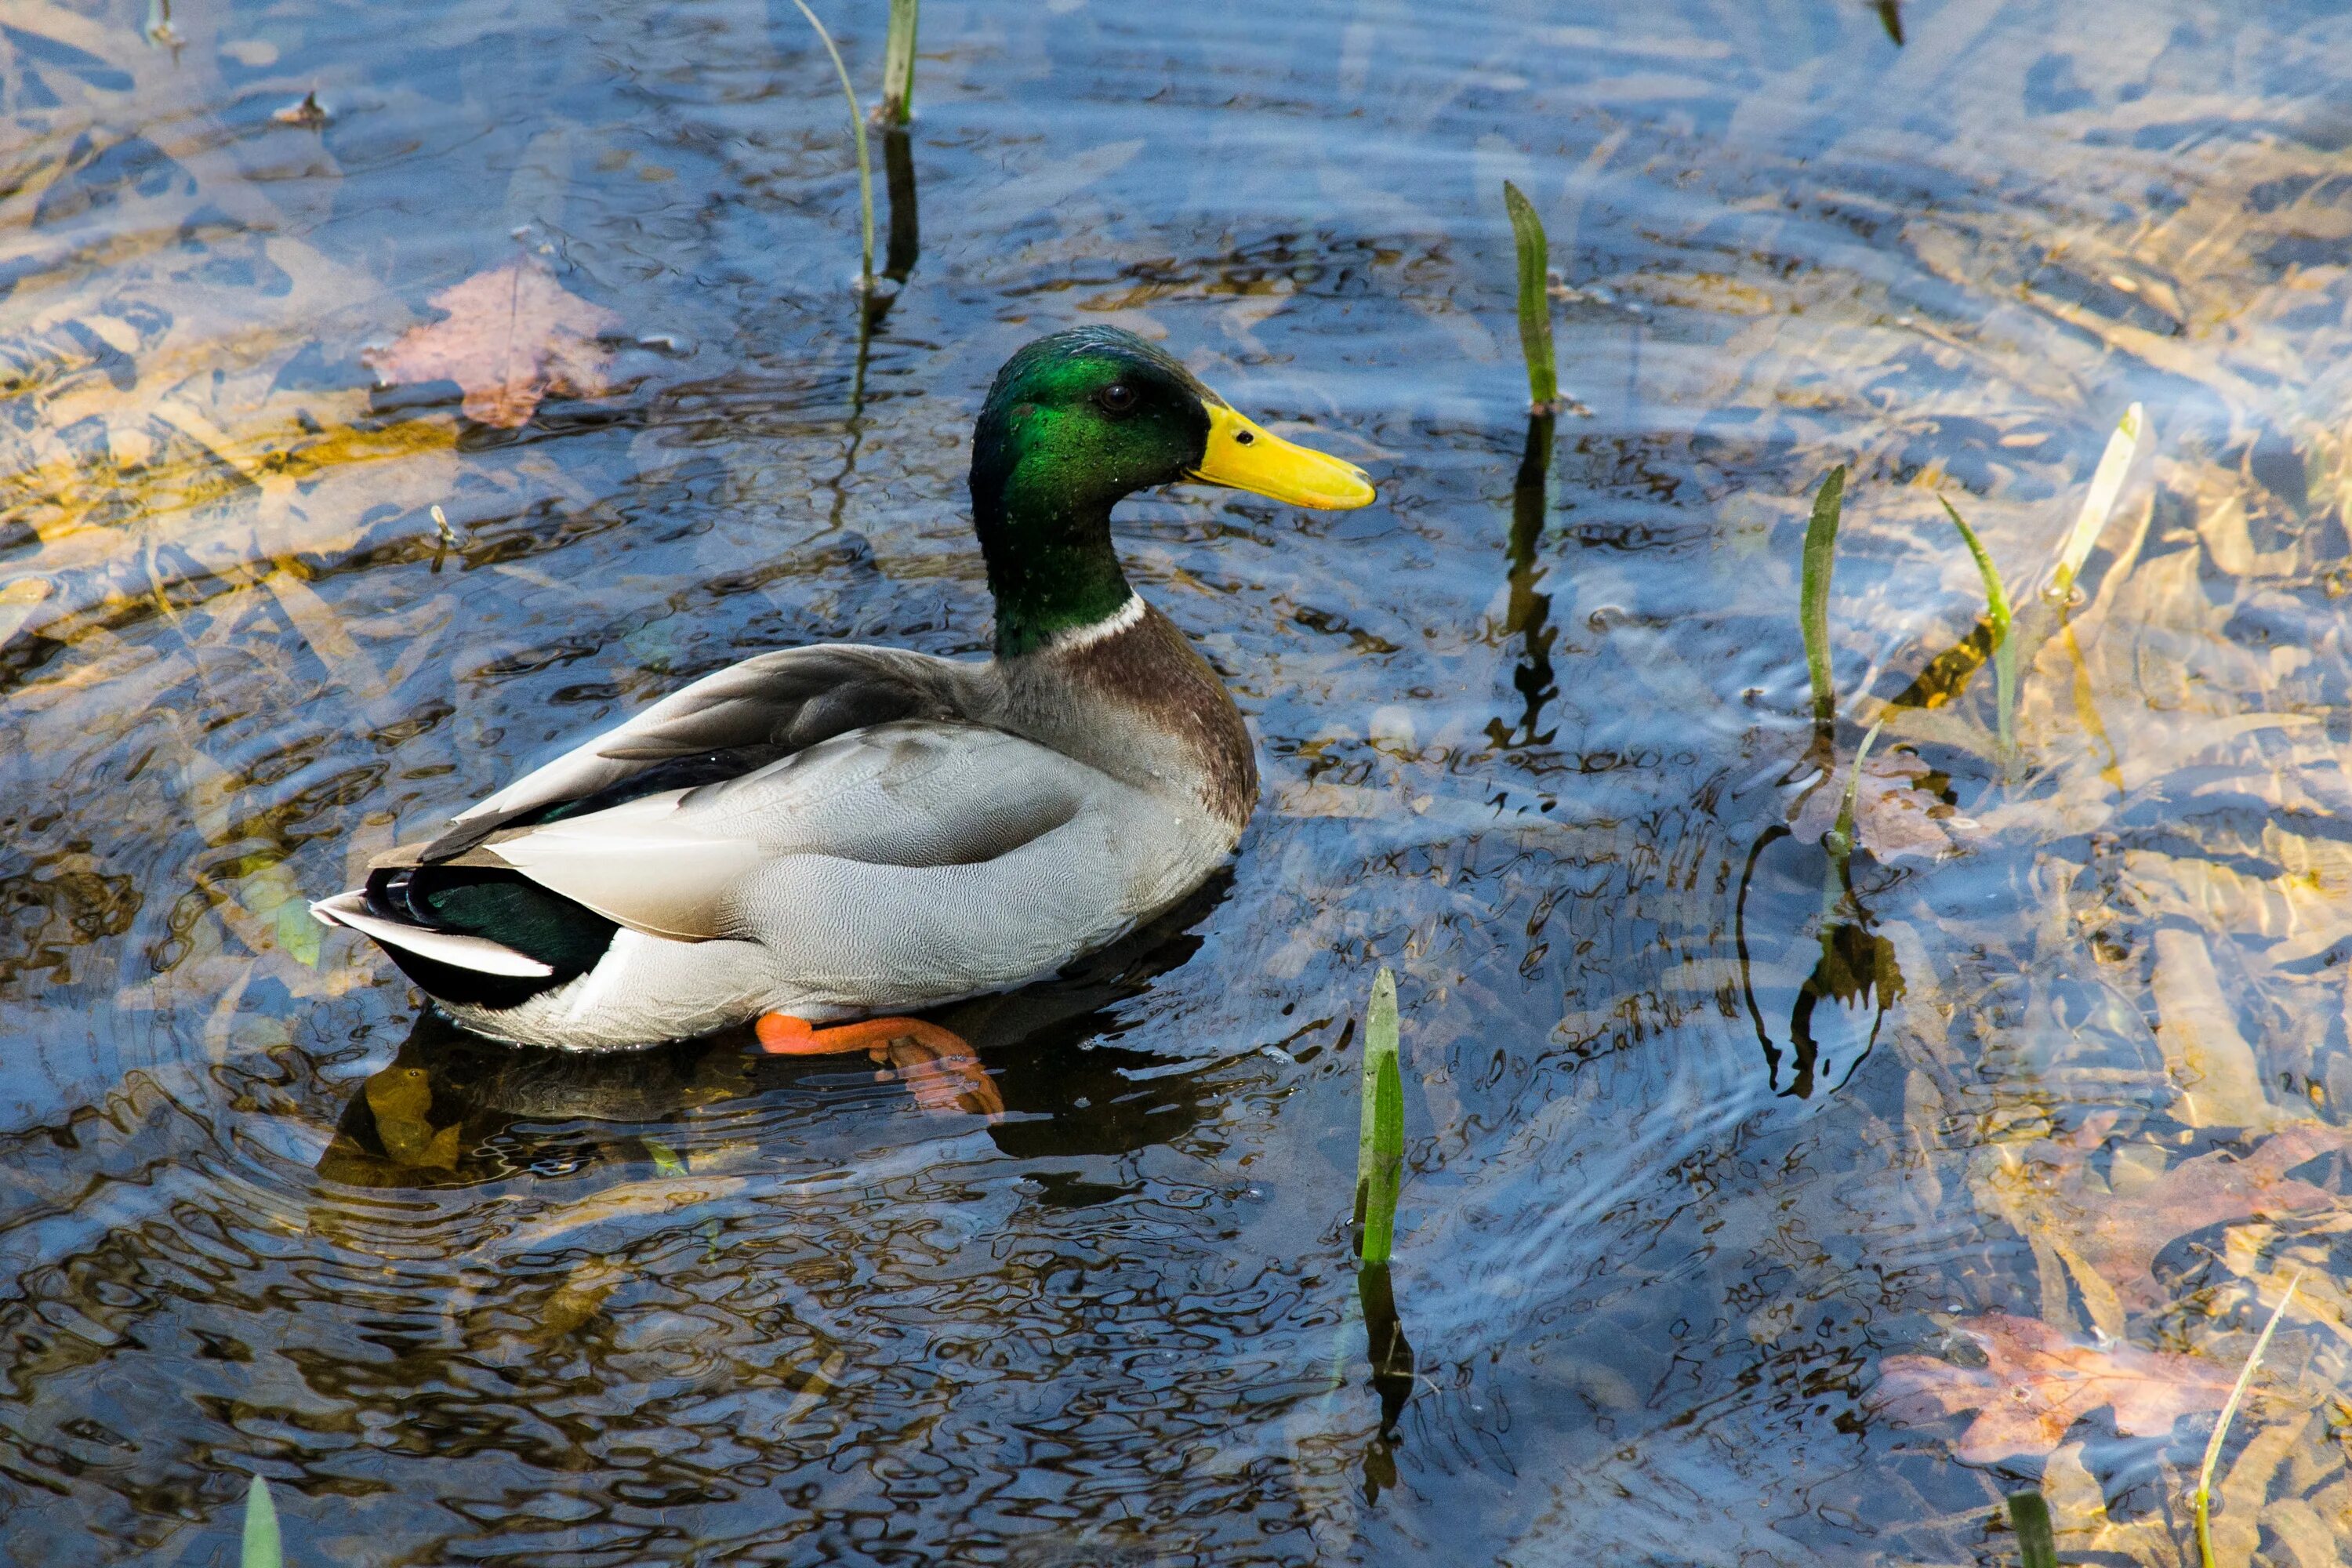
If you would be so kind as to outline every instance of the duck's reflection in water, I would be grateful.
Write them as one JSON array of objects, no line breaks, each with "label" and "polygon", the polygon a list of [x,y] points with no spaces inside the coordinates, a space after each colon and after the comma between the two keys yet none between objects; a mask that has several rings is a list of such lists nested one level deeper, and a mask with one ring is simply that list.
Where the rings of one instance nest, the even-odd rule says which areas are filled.
[{"label": "duck's reflection in water", "polygon": [[[1180,1059],[1099,1042],[1098,1037],[1128,1024],[1114,1009],[1192,955],[1202,940],[1192,930],[1223,897],[1228,881],[1222,876],[1157,921],[1050,980],[1001,995],[971,999],[924,1016],[932,1027],[867,1050],[827,1058],[765,1055],[749,1027],[627,1053],[571,1053],[504,1045],[464,1032],[432,1012],[422,1013],[394,1062],[369,1077],[352,1098],[318,1169],[331,1181],[381,1188],[457,1185],[602,1163],[672,1158],[658,1130],[715,1105],[767,1095],[824,1092],[870,1063],[876,1079],[900,1084],[914,1105],[931,1116],[980,1118],[1006,1154],[1026,1158],[1125,1153],[1171,1139],[1200,1121],[1209,1062],[1185,1072]],[[1065,1192],[1048,1183],[1048,1199],[1085,1204],[1098,1196],[1081,1184]]]}]

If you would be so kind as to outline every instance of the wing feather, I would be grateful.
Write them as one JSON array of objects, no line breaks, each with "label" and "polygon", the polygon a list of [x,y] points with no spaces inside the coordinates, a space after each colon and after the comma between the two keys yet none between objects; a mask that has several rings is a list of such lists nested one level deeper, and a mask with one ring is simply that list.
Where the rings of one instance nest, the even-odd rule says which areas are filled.
[{"label": "wing feather", "polygon": [[989,689],[993,668],[899,649],[831,644],[761,654],[698,680],[603,734],[527,774],[460,814],[422,853],[426,862],[451,858],[484,842],[496,832],[626,784],[666,764],[709,757],[713,772],[749,772],[839,734],[895,720],[976,718]]},{"label": "wing feather", "polygon": [[781,860],[811,856],[860,866],[917,868],[977,866],[999,859],[1072,822],[1095,795],[1128,790],[1096,769],[1019,737],[971,724],[912,720],[868,727],[821,742],[737,780],[642,797],[605,810],[500,835],[475,850],[616,922],[655,935],[694,941],[761,936],[743,907],[742,890]]}]

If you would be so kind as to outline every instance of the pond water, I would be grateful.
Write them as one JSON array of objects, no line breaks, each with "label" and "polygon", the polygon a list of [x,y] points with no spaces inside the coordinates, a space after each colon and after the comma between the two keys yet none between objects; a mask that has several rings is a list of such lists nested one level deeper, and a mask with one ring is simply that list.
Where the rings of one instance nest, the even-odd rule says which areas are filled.
[{"label": "pond water", "polygon": [[[2352,28],[2336,5],[1693,0],[1657,5],[927,5],[910,142],[919,251],[861,349],[856,168],[833,68],[786,0],[12,1],[0,22],[0,1555],[20,1563],[226,1563],[248,1476],[273,1482],[295,1563],[1952,1563],[2014,1561],[2001,1495],[2040,1484],[2071,1549],[2178,1563],[2204,1420],[2124,1432],[2103,1407],[2027,1451],[1965,1458],[1967,1418],[1889,1408],[1889,1357],[1971,1365],[2000,1315],[2236,1366],[2294,1269],[2309,1270],[2225,1457],[2230,1540],[2305,1568],[2352,1538],[2340,1268],[2352,847],[2345,531]],[[1380,503],[1322,515],[1193,488],[1130,501],[1118,529],[1133,577],[1224,672],[1259,738],[1267,791],[1233,869],[1170,918],[1049,984],[946,1010],[988,1081],[758,1058],[740,1036],[583,1063],[487,1047],[438,1023],[373,948],[310,923],[302,902],[569,742],[753,650],[845,637],[971,654],[991,634],[962,491],[968,426],[996,364],[1032,335],[1089,321],[1159,338],[1244,410],[1370,468]],[[462,418],[453,387],[378,388],[360,354],[436,314],[432,295],[523,254],[613,317],[614,387],[498,430]],[[2061,631],[2027,651],[2005,751],[1991,679],[1913,682],[1975,625],[1984,594],[1937,497],[1974,522],[2025,613],[2121,414],[2139,402],[2154,431]],[[1364,999],[1384,963],[1402,994],[1407,1163],[1392,1270],[1360,1280],[1349,1230]],[[1506,178],[1549,225],[1564,390],[1545,490],[1528,489]],[[1839,722],[1817,748],[1797,607],[1807,508],[1831,466],[1852,466],[1829,619]],[[2295,1168],[2293,1214],[2189,1201],[2206,1157]],[[1865,728],[1908,689],[1857,795],[1861,845],[1842,875],[1820,842]],[[863,91],[878,80],[884,5],[820,5]],[[278,117],[315,89],[322,127]]]}]

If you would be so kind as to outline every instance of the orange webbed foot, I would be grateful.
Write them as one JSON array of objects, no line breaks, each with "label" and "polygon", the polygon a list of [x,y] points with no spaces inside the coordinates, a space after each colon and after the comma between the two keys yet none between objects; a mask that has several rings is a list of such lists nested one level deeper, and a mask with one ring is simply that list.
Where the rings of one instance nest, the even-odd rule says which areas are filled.
[{"label": "orange webbed foot", "polygon": [[992,1118],[1003,1114],[1003,1100],[970,1043],[949,1029],[912,1017],[886,1017],[822,1027],[788,1015],[772,1012],[759,1018],[754,1029],[763,1051],[781,1055],[824,1055],[866,1050],[874,1060],[894,1070],[920,1107],[932,1112],[966,1112]]}]

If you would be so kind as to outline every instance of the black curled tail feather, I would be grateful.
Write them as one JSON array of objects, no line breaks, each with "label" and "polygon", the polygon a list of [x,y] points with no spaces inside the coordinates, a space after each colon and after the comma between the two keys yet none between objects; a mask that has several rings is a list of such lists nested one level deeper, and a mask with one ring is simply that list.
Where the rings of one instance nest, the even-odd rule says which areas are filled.
[{"label": "black curled tail feather", "polygon": [[530,880],[519,871],[496,868],[429,865],[378,867],[368,878],[364,897],[371,911],[383,918],[435,931],[486,938],[550,966],[551,974],[533,978],[486,973],[380,942],[402,972],[437,1001],[503,1011],[576,979],[601,961],[618,928],[614,922]]}]

